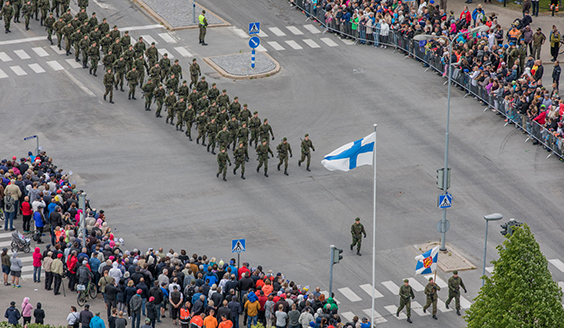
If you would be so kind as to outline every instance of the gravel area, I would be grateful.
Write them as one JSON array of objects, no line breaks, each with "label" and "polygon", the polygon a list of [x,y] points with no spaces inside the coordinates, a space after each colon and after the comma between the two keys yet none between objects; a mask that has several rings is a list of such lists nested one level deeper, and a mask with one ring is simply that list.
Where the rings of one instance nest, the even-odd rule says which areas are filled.
[{"label": "gravel area", "polygon": [[[196,24],[193,23],[192,14],[192,7],[193,9],[192,1],[182,0],[143,0],[143,2],[158,14],[172,26],[175,28],[185,26],[192,26],[198,24],[198,17],[202,10],[196,1]],[[207,12],[206,17],[209,24],[220,24],[224,22],[213,15]]]},{"label": "gravel area", "polygon": [[273,61],[261,52],[257,52],[255,58],[255,69],[250,68],[251,62],[251,53],[236,54],[220,56],[210,58],[212,61],[228,73],[233,75],[242,76],[246,76],[271,72],[276,66]]}]

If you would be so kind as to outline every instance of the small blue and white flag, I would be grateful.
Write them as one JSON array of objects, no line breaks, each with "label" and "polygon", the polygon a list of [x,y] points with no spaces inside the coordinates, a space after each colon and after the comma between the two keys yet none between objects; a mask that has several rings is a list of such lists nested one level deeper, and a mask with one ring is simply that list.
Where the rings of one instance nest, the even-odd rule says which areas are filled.
[{"label": "small blue and white flag", "polygon": [[347,144],[337,149],[324,157],[321,163],[325,168],[331,171],[341,170],[342,171],[348,171],[363,165],[373,165],[373,150],[376,137],[376,133],[374,132],[363,138]]},{"label": "small blue and white flag", "polygon": [[422,254],[415,257],[416,260],[418,260],[415,271],[416,274],[429,274],[435,271],[436,269],[438,258],[439,246],[436,247]]}]

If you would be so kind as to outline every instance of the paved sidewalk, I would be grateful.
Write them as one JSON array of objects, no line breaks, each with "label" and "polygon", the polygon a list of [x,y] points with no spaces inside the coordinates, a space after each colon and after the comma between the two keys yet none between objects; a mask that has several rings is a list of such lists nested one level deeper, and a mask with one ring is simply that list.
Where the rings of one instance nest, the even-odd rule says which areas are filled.
[{"label": "paved sidewalk", "polygon": [[210,27],[219,26],[227,26],[229,23],[214,13],[196,3],[195,10],[195,23],[193,19],[193,4],[191,1],[181,0],[132,0],[135,2],[145,11],[154,18],[169,29],[173,30],[191,28],[197,28],[198,24],[198,17],[203,10],[205,10],[208,23]]}]

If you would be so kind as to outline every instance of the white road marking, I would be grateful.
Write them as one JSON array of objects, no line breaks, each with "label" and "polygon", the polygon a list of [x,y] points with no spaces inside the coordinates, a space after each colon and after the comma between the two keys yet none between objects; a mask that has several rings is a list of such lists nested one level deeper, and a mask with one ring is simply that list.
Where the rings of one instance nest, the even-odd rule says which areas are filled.
[{"label": "white road marking", "polygon": [[292,40],[286,40],[288,41],[284,41],[289,45],[294,49],[297,50],[300,50],[304,48],[302,47],[296,42]]},{"label": "white road marking", "polygon": [[462,309],[469,309],[472,303],[465,298],[466,297],[460,296],[460,304]]},{"label": "white road marking", "polygon": [[2,62],[12,61],[12,58],[4,52],[0,52],[0,60],[4,61]]},{"label": "white road marking", "polygon": [[[387,320],[375,310],[374,311],[374,320],[373,324],[385,323]],[[370,309],[364,309],[363,311],[368,317],[369,319],[372,315],[372,310]]]},{"label": "white road marking", "polygon": [[449,305],[449,309],[446,309],[445,303],[446,302],[438,298],[437,303],[437,307],[439,311],[444,312],[448,312],[452,311],[452,309],[454,305],[454,299]]},{"label": "white road marking", "polygon": [[352,302],[357,302],[362,300],[357,294],[353,292],[350,288],[346,287],[345,288],[341,288],[337,290]]},{"label": "white road marking", "polygon": [[268,29],[277,36],[285,36],[287,35],[278,28],[276,27],[272,27]]},{"label": "white road marking", "polygon": [[486,267],[485,270],[491,274],[494,270],[494,267],[492,266],[490,267]]},{"label": "white road marking", "polygon": [[14,50],[14,53],[23,60],[32,58],[23,50]]},{"label": "white road marking", "polygon": [[320,48],[320,47],[317,43],[310,39],[303,39],[302,41],[306,43],[306,44],[312,48]]},{"label": "white road marking", "polygon": [[45,71],[39,64],[35,63],[33,64],[29,64],[28,66],[36,73],[44,73]]},{"label": "white road marking", "polygon": [[294,26],[286,26],[287,29],[295,35],[303,35],[303,32],[302,32],[297,28]]},{"label": "white road marking", "polygon": [[372,288],[372,285],[368,284],[363,284],[365,285],[360,285],[360,288],[364,290],[371,298],[372,296],[372,291],[374,291],[374,298],[380,298],[384,296],[379,292],[379,291],[374,288]]},{"label": "white road marking", "polygon": [[5,78],[9,77],[8,76],[4,71],[0,69],[0,79]]},{"label": "white road marking", "polygon": [[265,52],[268,51],[266,48],[261,45],[259,45],[256,49],[257,51],[261,51]]},{"label": "white road marking", "polygon": [[355,313],[353,313],[349,311],[350,312],[347,312],[341,313],[341,316],[345,318],[347,322],[352,322],[355,315],[353,314]]},{"label": "white road marking", "polygon": [[396,313],[398,308],[396,305],[389,305],[383,307],[391,314],[399,320],[407,319],[407,317],[405,313],[405,309],[403,309],[400,313],[399,317],[396,317]]},{"label": "white road marking", "polygon": [[562,272],[564,272],[564,264],[561,260],[557,259],[552,259],[547,261],[549,262],[555,266],[556,268]]},{"label": "white road marking", "polygon": [[153,36],[147,35],[141,35],[142,38],[143,36],[144,41],[146,41],[150,46],[154,41],[156,46],[159,43],[153,38],[151,37]]},{"label": "white road marking", "polygon": [[161,56],[164,56],[165,53],[167,53],[169,59],[173,59],[174,57],[168,50],[163,48],[159,48],[158,51],[160,55],[161,53]]},{"label": "white road marking", "polygon": [[262,29],[258,34],[259,37],[268,37],[268,33],[267,35]]},{"label": "white road marking", "polygon": [[100,3],[100,2],[96,0],[91,0],[100,7],[104,9],[109,10],[114,9],[113,6],[109,5],[110,4],[106,4]]},{"label": "white road marking", "polygon": [[193,55],[184,47],[175,47],[174,49],[181,55],[186,58],[187,57],[193,57]]},{"label": "white road marking", "polygon": [[11,240],[12,233],[10,232],[6,232],[4,233],[0,233],[0,238],[10,238]]},{"label": "white road marking", "polygon": [[65,54],[66,54],[66,51],[65,50],[61,50],[57,47],[59,46],[53,45],[51,47],[56,53],[60,55]]},{"label": "white road marking", "polygon": [[54,61],[48,61],[47,63],[53,70],[57,71],[64,70],[64,67],[57,62],[58,61],[52,60]]},{"label": "white road marking", "polygon": [[415,291],[420,292],[424,290],[424,286],[418,282],[418,281],[414,279],[416,278],[411,277],[407,278],[405,278],[409,280],[409,283],[410,285]]},{"label": "white road marking", "polygon": [[[19,76],[27,75],[27,74],[21,67],[16,65],[17,66],[11,66],[10,69]],[[7,243],[9,244],[8,245],[12,242],[11,241]],[[4,246],[0,246],[1,247],[3,247]]]},{"label": "white road marking", "polygon": [[249,34],[248,36],[243,30],[232,26],[228,28],[235,34],[240,37],[245,39],[249,38]]},{"label": "white road marking", "polygon": [[416,312],[419,316],[427,316],[431,314],[432,310],[432,306],[428,308],[427,313],[424,313],[423,310],[423,306],[419,303],[416,301],[412,301],[411,304],[412,311]]},{"label": "white road marking", "polygon": [[95,97],[95,94],[89,89],[81,82],[67,71],[66,70],[62,72],[82,90],[88,95],[92,97]]},{"label": "white road marking", "polygon": [[6,45],[22,43],[38,41],[42,40],[46,40],[46,37],[44,36],[40,36],[42,37],[33,37],[21,39],[12,40],[0,41],[0,46],[2,45]]},{"label": "white road marking", "polygon": [[274,41],[268,41],[270,42],[266,42],[276,50],[278,51],[285,50],[285,48],[281,46],[278,42]]},{"label": "white road marking", "polygon": [[169,33],[160,33],[158,34],[165,42],[170,43],[177,43],[177,40],[172,37]]},{"label": "white road marking", "polygon": [[561,282],[558,282],[559,287],[563,290],[564,290],[564,282],[560,281]]},{"label": "white road marking", "polygon": [[50,55],[41,47],[35,47],[31,49],[40,57],[45,57]]},{"label": "white road marking", "polygon": [[347,45],[353,45],[354,43],[354,41],[347,39],[341,39],[341,41]]},{"label": "white road marking", "polygon": [[79,62],[76,62],[75,59],[66,59],[67,63],[73,68],[81,68],[82,66],[83,65]]},{"label": "white road marking", "polygon": [[304,25],[304,27],[305,28],[310,32],[313,34],[317,34],[321,33],[316,27],[311,24],[308,24]]},{"label": "white road marking", "polygon": [[386,282],[381,282],[387,289],[395,295],[399,295],[399,289],[400,287],[396,285],[393,281],[384,281]]},{"label": "white road marking", "polygon": [[126,31],[145,30],[161,28],[166,28],[162,25],[158,24],[154,24],[153,25],[135,26],[124,27],[120,29]]},{"label": "white road marking", "polygon": [[[321,291],[320,293],[324,295],[325,297],[326,300],[329,296],[329,292],[327,291]],[[335,298],[333,298],[336,303],[339,304],[341,303]]]},{"label": "white road marking", "polygon": [[320,40],[324,42],[324,43],[330,47],[335,47],[339,45],[336,43],[331,39],[327,37],[323,37],[325,38],[320,38]]}]

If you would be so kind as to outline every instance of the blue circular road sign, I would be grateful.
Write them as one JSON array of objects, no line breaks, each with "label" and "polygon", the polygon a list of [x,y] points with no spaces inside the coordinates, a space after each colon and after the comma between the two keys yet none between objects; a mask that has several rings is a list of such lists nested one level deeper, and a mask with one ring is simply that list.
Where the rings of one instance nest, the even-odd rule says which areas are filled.
[{"label": "blue circular road sign", "polygon": [[249,42],[249,46],[254,49],[258,47],[260,45],[260,41],[259,37],[255,36],[254,36],[250,38]]}]

